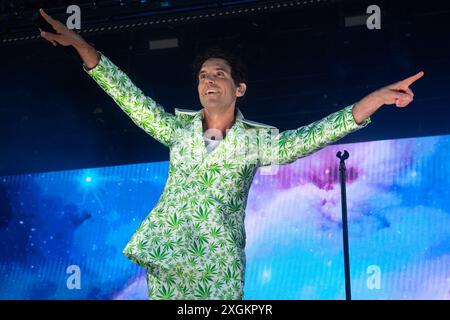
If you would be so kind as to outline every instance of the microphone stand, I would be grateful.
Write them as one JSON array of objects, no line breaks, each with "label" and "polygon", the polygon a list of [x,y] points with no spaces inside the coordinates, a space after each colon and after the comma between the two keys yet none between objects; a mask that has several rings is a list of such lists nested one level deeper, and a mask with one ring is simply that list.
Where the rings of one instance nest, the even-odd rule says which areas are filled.
[{"label": "microphone stand", "polygon": [[340,160],[340,164],[339,168],[340,174],[341,194],[342,214],[342,221],[343,243],[344,260],[345,280],[345,286],[346,300],[351,300],[351,292],[350,271],[349,254],[348,231],[347,215],[346,194],[345,163],[344,161],[349,158],[349,154],[345,149],[343,155],[340,150],[336,155]]}]

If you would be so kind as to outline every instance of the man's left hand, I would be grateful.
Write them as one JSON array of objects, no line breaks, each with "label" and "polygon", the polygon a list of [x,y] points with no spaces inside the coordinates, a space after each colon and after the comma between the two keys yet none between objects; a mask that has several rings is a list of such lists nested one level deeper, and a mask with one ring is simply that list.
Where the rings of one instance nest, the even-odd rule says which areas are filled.
[{"label": "man's left hand", "polygon": [[373,95],[373,99],[377,100],[381,105],[385,104],[389,105],[394,104],[398,107],[402,108],[406,106],[413,101],[414,94],[410,87],[413,83],[419,79],[424,75],[423,71],[418,73],[401,81],[392,84],[375,91],[370,95]]}]

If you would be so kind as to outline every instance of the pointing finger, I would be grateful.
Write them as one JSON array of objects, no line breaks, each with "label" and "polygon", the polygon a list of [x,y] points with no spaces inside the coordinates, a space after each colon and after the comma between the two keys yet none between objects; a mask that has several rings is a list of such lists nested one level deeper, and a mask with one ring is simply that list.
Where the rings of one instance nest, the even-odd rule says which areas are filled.
[{"label": "pointing finger", "polygon": [[53,23],[56,21],[51,17],[41,8],[39,11],[44,19],[53,26]]},{"label": "pointing finger", "polygon": [[61,23],[57,20],[54,19],[46,13],[45,12],[43,9],[41,9],[39,10],[43,18],[52,26],[55,31],[58,31]]},{"label": "pointing finger", "polygon": [[424,74],[424,72],[422,71],[402,81],[406,86],[409,86],[416,81],[421,78]]}]

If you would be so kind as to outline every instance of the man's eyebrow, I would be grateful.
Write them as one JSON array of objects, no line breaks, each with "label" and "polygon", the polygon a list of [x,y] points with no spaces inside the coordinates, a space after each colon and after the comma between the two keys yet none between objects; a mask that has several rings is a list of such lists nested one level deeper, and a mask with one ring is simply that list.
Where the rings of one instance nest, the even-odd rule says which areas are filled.
[{"label": "man's eyebrow", "polygon": [[[220,67],[218,67],[214,69],[217,71],[217,70],[222,71],[223,71],[227,73],[229,72],[225,69]],[[200,70],[199,74],[206,72],[203,68],[202,70]]]}]

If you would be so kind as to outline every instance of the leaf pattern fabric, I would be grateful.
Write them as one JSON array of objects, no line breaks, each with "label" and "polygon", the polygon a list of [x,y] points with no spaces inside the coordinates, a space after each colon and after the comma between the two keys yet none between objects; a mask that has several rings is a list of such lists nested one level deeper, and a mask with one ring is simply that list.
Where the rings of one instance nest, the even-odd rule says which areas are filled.
[{"label": "leaf pattern fabric", "polygon": [[246,237],[244,224],[245,210],[248,194],[254,175],[259,167],[292,162],[316,151],[354,131],[364,127],[372,121],[368,117],[360,126],[355,122],[352,112],[353,105],[344,108],[316,122],[299,128],[278,133],[275,127],[245,119],[238,108],[235,123],[214,151],[207,152],[202,124],[203,112],[175,108],[175,115],[171,114],[135,86],[128,76],[100,52],[100,63],[94,68],[89,70],[84,66],[85,70],[133,121],[137,125],[154,138],[170,148],[169,174],[163,191],[157,203],[133,235],[122,252],[133,262],[147,269],[147,280],[149,291],[149,299],[243,299]]}]

